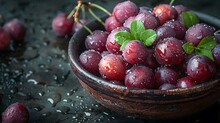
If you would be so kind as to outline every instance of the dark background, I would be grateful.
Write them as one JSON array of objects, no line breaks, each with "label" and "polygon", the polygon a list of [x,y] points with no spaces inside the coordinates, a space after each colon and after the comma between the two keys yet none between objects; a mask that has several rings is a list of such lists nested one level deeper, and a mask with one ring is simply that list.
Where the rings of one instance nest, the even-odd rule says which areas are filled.
[{"label": "dark background", "polygon": [[[111,111],[103,107],[99,104],[83,89],[70,69],[67,53],[68,44],[70,37],[56,37],[52,31],[51,26],[52,19],[60,12],[64,12],[68,13],[73,9],[77,2],[73,0],[0,0],[0,15],[4,18],[0,20],[1,26],[7,21],[13,18],[17,18],[23,21],[26,25],[28,32],[23,42],[11,45],[9,50],[0,53],[0,91],[5,94],[0,109],[1,113],[10,104],[17,101],[26,105],[30,113],[30,123],[93,123],[134,123],[168,123],[172,122],[191,123],[216,123],[220,122],[220,106],[219,102],[202,112],[186,118],[166,121],[148,120],[138,119],[127,116],[122,116]],[[182,4],[193,10],[205,13],[215,17],[220,18],[220,0],[176,0],[175,4]],[[138,5],[152,7],[161,3],[169,3],[169,1],[157,0],[131,0]],[[96,3],[111,11],[119,0],[92,0]],[[95,10],[98,15],[102,16],[105,13]],[[91,19],[91,16],[87,15],[87,19]]]}]

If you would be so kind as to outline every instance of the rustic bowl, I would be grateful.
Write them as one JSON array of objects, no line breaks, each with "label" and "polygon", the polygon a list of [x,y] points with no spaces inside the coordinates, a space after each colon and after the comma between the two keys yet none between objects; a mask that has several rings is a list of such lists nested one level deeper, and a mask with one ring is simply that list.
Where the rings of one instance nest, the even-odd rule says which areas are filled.
[{"label": "rustic bowl", "polygon": [[[99,103],[108,108],[118,113],[129,116],[134,116],[139,118],[150,119],[168,119],[185,117],[201,111],[205,109],[215,103],[219,99],[220,95],[220,80],[213,80],[209,82],[204,83],[191,88],[185,89],[161,90],[155,90],[139,89],[141,90],[133,89],[129,89],[123,86],[112,84],[107,81],[92,74],[86,71],[79,63],[78,58],[81,52],[85,49],[84,42],[86,37],[89,33],[85,29],[81,29],[73,35],[69,43],[68,52],[70,62],[72,69],[74,73],[78,78],[80,83]],[[216,18],[212,17],[208,15],[196,12],[202,21],[212,25],[220,29],[220,20]],[[93,21],[87,25],[91,30],[104,29],[104,28],[98,21]],[[104,16],[103,20],[107,19]]]}]

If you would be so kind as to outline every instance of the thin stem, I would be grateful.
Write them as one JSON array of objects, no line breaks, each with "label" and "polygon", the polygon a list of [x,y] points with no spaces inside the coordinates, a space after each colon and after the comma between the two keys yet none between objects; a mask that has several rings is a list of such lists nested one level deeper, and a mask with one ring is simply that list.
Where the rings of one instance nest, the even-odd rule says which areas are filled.
[{"label": "thin stem", "polygon": [[96,15],[91,9],[91,7],[89,7],[88,10],[92,16],[104,26],[105,26],[104,22],[97,16]]},{"label": "thin stem", "polygon": [[92,31],[85,25],[79,20],[78,23],[80,23],[83,27],[84,28],[91,34],[92,34]]},{"label": "thin stem", "polygon": [[71,12],[68,16],[67,19],[68,19],[72,18],[76,11],[78,7],[77,5]]},{"label": "thin stem", "polygon": [[86,20],[85,19],[85,5],[82,5],[81,9],[82,11],[82,19]]},{"label": "thin stem", "polygon": [[90,3],[90,6],[95,7],[101,10],[110,16],[111,16],[111,13],[109,11],[102,7],[94,3]]},{"label": "thin stem", "polygon": [[172,6],[175,0],[171,0],[170,4],[168,4]]},{"label": "thin stem", "polygon": [[218,30],[213,34],[220,34],[220,30]]},{"label": "thin stem", "polygon": [[79,21],[79,17],[80,9],[82,5],[82,1],[80,0],[79,0],[78,3],[76,11],[74,14],[74,21],[77,23]]}]

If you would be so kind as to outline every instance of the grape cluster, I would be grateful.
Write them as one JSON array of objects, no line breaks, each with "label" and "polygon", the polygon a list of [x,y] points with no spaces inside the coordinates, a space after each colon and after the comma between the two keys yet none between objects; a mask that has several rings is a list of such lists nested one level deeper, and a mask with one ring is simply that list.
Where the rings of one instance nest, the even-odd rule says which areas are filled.
[{"label": "grape cluster", "polygon": [[2,26],[4,27],[0,27],[0,51],[6,50],[8,49],[11,42],[11,40],[12,40],[17,43],[22,41],[24,38],[26,34],[26,28],[24,24],[19,20],[16,18],[13,19],[7,22]]},{"label": "grape cluster", "polygon": [[[151,9],[147,7],[139,7],[134,3],[130,1],[126,1],[119,3],[115,6],[111,15],[105,21],[105,30],[96,30],[91,34],[86,37],[85,44],[86,50],[80,54],[79,61],[84,68],[93,74],[107,80],[112,83],[128,87],[128,88],[151,89],[157,89],[164,90],[178,88],[188,88],[207,81],[219,76],[218,68],[220,68],[220,54],[219,33],[215,33],[216,29],[212,26],[201,22],[197,15],[193,14],[183,5],[178,5],[172,6],[168,4],[161,4]],[[143,42],[131,36],[132,40],[127,41],[126,45],[120,43],[116,38],[119,32],[123,32],[123,34],[129,34],[132,30],[132,22],[139,21],[143,23],[145,29],[150,29],[156,32],[156,37],[151,46],[148,46]],[[207,45],[206,44],[210,38],[212,43]],[[204,49],[206,50],[208,55],[204,54]],[[187,23],[187,18],[190,23]]]}]

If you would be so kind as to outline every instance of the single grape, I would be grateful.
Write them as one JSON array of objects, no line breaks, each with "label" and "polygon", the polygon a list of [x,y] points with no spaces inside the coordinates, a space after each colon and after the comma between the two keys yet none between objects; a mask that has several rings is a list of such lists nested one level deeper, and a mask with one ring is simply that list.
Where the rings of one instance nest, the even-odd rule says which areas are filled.
[{"label": "single grape", "polygon": [[157,28],[156,33],[157,33],[157,37],[153,44],[153,46],[156,46],[158,42],[161,42],[159,41],[169,37],[176,37],[176,33],[174,29],[168,26],[159,26],[161,27]]},{"label": "single grape", "polygon": [[199,83],[202,83],[212,78],[214,75],[216,71],[216,67],[214,63],[207,57],[202,55],[197,55],[193,56],[188,62],[187,67],[187,75],[191,77],[192,77],[192,79]]},{"label": "single grape", "polygon": [[129,32],[129,29],[125,27],[120,27],[115,29],[109,34],[108,38],[107,36],[106,46],[107,50],[112,53],[117,54],[122,54],[122,50],[121,52],[120,49],[121,45],[116,42],[115,38],[115,34],[119,32],[124,31]]},{"label": "single grape", "polygon": [[187,76],[186,77],[180,78],[177,82],[176,87],[179,88],[187,88],[192,87],[196,85],[196,83],[191,77]]},{"label": "single grape", "polygon": [[153,89],[155,85],[154,86],[155,82],[153,70],[145,66],[135,66],[133,67],[126,72],[125,81],[125,86],[129,87],[130,88],[150,89]]},{"label": "single grape", "polygon": [[213,35],[215,31],[215,28],[206,24],[202,23],[198,23],[200,24],[197,24],[189,28],[186,32],[185,36],[185,40],[188,42],[190,42],[194,44],[194,46],[197,46],[204,37]]},{"label": "single grape", "polygon": [[157,29],[155,28],[159,27],[160,23],[159,18],[152,14],[140,13],[135,17],[134,21],[135,20],[138,20],[142,22],[144,25],[146,29]]},{"label": "single grape", "polygon": [[173,28],[176,33],[176,38],[180,39],[184,39],[187,28],[186,29],[185,25],[181,24],[179,21],[173,20],[169,20],[171,21],[168,21],[162,25],[164,26],[168,26],[172,28]]},{"label": "single grape", "polygon": [[220,68],[220,44],[217,44],[213,50],[212,53],[213,51],[214,62],[216,66],[216,67]]},{"label": "single grape", "polygon": [[140,7],[139,8],[139,14],[142,13],[151,14],[152,13],[152,9],[148,7],[144,6]]},{"label": "single grape", "polygon": [[11,38],[9,34],[2,28],[0,26],[0,51],[8,49],[10,42]]},{"label": "single grape", "polygon": [[99,75],[99,69],[98,65],[101,59],[102,58],[100,53],[98,51],[92,50],[88,50],[84,51],[84,52],[80,54],[79,59],[80,64],[88,71],[93,74],[95,75]]},{"label": "single grape", "polygon": [[27,109],[23,104],[17,102],[15,103],[14,103],[8,106],[2,114],[2,123],[28,123],[29,121],[29,113]]},{"label": "single grape", "polygon": [[126,19],[127,19],[132,16],[136,16],[139,12],[139,7],[134,3],[130,1],[125,1],[120,3],[119,3],[115,6],[113,11],[112,14],[120,23],[124,23]]},{"label": "single grape", "polygon": [[15,18],[16,19],[13,19],[6,23],[5,24],[3,27],[4,29],[5,30],[9,33],[11,37],[14,41],[18,42],[24,39],[24,38],[26,34],[26,30],[27,30],[24,24],[19,20]]},{"label": "single grape", "polygon": [[109,34],[108,32],[99,30],[95,30],[92,34],[88,35],[85,40],[85,45],[87,49],[91,49],[101,52],[108,50],[106,48],[106,41]]},{"label": "single grape", "polygon": [[99,71],[102,77],[107,80],[116,80],[120,81],[124,80],[125,75],[127,68],[126,63],[121,55],[110,54],[103,56],[99,64]]},{"label": "single grape", "polygon": [[161,25],[165,23],[167,21],[174,19],[176,19],[178,15],[177,11],[170,5],[166,4],[161,4],[159,5],[155,7],[154,6],[153,13],[159,18],[160,22]]},{"label": "single grape", "polygon": [[160,66],[156,59],[154,55],[154,50],[152,49],[148,49],[146,56],[147,54],[147,60],[146,58],[145,64],[146,66],[152,69],[154,69]]},{"label": "single grape", "polygon": [[188,11],[188,8],[182,5],[175,5],[174,7],[178,14],[180,14],[184,12]]},{"label": "single grape", "polygon": [[124,48],[122,54],[125,60],[129,63],[134,65],[135,64],[140,64],[144,63],[147,59],[147,55],[146,55],[148,50],[147,49],[146,45],[144,43],[137,40],[132,40],[134,41],[131,41],[128,43],[127,44]]},{"label": "single grape", "polygon": [[56,35],[59,36],[71,35],[72,33],[72,29],[74,24],[74,20],[72,19],[67,19],[67,16],[69,16],[65,13],[61,13],[59,14],[53,19],[52,24],[52,28]]},{"label": "single grape", "polygon": [[163,40],[159,42],[158,43],[155,48],[155,56],[158,62],[163,65],[176,65],[181,64],[184,60],[186,56],[186,55],[183,49],[182,45],[183,45],[182,41],[172,37],[170,38],[166,38]]},{"label": "single grape", "polygon": [[119,27],[122,27],[123,25],[124,24],[116,20],[117,19],[113,16],[111,16],[107,18],[105,22],[105,27],[106,31],[110,32],[115,29]]},{"label": "single grape", "polygon": [[130,17],[126,20],[125,21],[123,25],[125,27],[130,28],[132,22],[134,21],[135,17],[133,16],[131,17]]},{"label": "single grape", "polygon": [[179,72],[178,72],[175,70],[171,68],[165,67],[161,67],[157,69],[155,75],[156,82],[158,87],[166,83],[167,83],[171,84],[176,85],[177,81],[179,78]]}]

